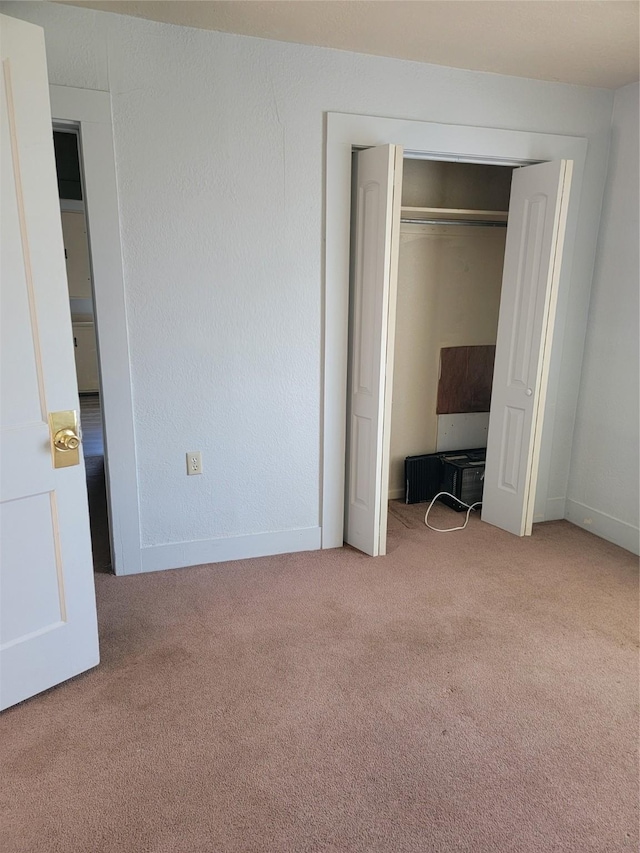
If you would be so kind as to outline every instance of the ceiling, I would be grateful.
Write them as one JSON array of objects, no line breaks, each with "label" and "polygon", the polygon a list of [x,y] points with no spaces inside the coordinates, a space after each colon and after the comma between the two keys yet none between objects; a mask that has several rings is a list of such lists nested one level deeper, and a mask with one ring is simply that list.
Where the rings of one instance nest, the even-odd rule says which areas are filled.
[{"label": "ceiling", "polygon": [[616,88],[639,79],[639,0],[437,0],[159,0],[55,0],[61,2],[180,25],[418,61],[460,68],[606,88]]}]

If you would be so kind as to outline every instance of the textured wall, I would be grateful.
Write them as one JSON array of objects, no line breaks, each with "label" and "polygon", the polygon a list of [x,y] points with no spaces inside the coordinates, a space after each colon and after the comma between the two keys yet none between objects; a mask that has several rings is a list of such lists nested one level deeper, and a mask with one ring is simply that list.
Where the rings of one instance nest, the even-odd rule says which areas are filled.
[{"label": "textured wall", "polygon": [[599,235],[573,447],[569,488],[569,517],[577,523],[638,552],[639,489],[638,474],[640,466],[639,453],[639,257],[638,253],[639,199],[638,84],[617,90],[614,107],[610,159]]},{"label": "textured wall", "polygon": [[[70,7],[37,3],[4,3],[3,12],[37,22],[45,27],[51,83],[111,91],[130,340],[143,546],[309,527],[319,524],[322,276],[323,156],[324,112],[336,111],[577,135],[590,139],[581,228],[595,234],[605,168],[612,99],[611,92],[518,79],[178,27]],[[575,259],[571,298],[576,302],[567,330],[564,422],[571,422],[593,260],[589,249]],[[186,478],[184,451],[202,449],[205,475]],[[552,493],[565,496],[566,474],[560,471]]]}]

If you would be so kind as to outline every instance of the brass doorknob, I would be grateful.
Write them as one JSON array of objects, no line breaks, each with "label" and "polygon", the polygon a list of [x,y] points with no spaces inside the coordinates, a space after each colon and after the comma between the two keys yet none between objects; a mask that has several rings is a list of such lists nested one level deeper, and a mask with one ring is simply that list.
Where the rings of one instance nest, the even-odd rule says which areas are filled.
[{"label": "brass doorknob", "polygon": [[51,439],[52,459],[53,467],[57,469],[75,466],[80,464],[80,433],[77,414],[76,410],[49,412],[49,423]]},{"label": "brass doorknob", "polygon": [[54,436],[54,444],[57,449],[61,451],[69,451],[78,449],[80,442],[79,436],[71,428],[65,428],[57,431]]}]

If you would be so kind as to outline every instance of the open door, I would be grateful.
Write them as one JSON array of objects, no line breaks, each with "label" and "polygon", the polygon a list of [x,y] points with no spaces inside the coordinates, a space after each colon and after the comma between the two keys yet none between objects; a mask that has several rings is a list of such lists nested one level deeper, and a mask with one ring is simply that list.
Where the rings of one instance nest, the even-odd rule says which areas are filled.
[{"label": "open door", "polygon": [[391,394],[392,388],[403,153],[402,146],[389,145],[359,151],[356,156],[353,263],[347,413],[347,450],[345,516],[345,542],[372,556],[385,555],[386,546],[390,438]]},{"label": "open door", "polygon": [[483,492],[482,520],[520,536],[531,534],[543,419],[552,339],[573,161],[562,160],[525,167],[514,171],[511,191],[487,449],[486,476]]},{"label": "open door", "polygon": [[43,30],[31,24],[0,15],[2,75],[0,145],[1,173],[1,310],[0,517],[1,552],[0,571],[1,618],[0,625],[0,708],[5,708],[61,682],[99,663],[95,598],[84,466],[73,416],[79,410],[55,166]]}]

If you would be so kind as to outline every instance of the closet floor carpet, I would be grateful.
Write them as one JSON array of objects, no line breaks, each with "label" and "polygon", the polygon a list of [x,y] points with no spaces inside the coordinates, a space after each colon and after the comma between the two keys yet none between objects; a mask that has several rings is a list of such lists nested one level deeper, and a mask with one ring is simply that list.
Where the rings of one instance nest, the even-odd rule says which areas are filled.
[{"label": "closet floor carpet", "polygon": [[[425,506],[391,505],[388,557],[372,560],[351,549],[280,556],[127,577],[96,575],[102,655],[101,666],[0,716],[0,753],[3,783],[0,836],[4,853],[312,853],[383,853],[573,851],[580,853],[637,850],[637,558],[563,521],[535,526],[533,538],[520,540],[474,519],[463,533],[437,534],[422,525]],[[461,516],[437,506],[433,523],[458,524]]]}]

